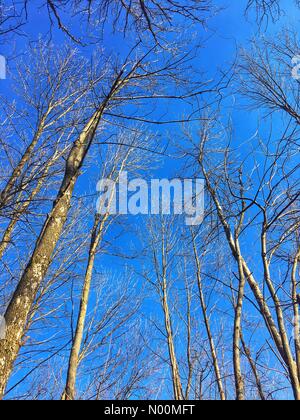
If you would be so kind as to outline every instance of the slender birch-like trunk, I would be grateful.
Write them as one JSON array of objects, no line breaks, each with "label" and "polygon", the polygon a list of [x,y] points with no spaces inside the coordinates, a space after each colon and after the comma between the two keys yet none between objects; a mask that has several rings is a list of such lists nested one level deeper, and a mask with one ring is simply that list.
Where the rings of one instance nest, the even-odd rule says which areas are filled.
[{"label": "slender birch-like trunk", "polygon": [[297,271],[300,258],[300,246],[294,259],[291,276],[292,290],[293,307],[294,315],[294,338],[296,358],[298,375],[299,380],[300,382],[300,322],[299,315],[300,317],[299,304],[300,306],[299,298],[299,294],[297,293],[299,281],[297,281]]},{"label": "slender birch-like trunk", "polygon": [[175,400],[183,400],[183,390],[179,372],[179,369],[175,349],[173,333],[172,325],[169,307],[168,298],[167,286],[166,277],[163,280],[163,307],[165,326],[167,337],[168,347],[170,359],[172,374],[173,385],[174,397]]},{"label": "slender birch-like trunk", "polygon": [[89,300],[92,277],[94,266],[96,253],[102,237],[104,226],[108,216],[105,216],[101,219],[99,215],[97,215],[93,226],[90,246],[87,267],[82,291],[79,311],[75,334],[69,360],[67,377],[65,390],[62,399],[65,400],[75,400],[76,396],[76,380],[78,368],[80,360],[80,353],[83,337],[85,323]]},{"label": "slender birch-like trunk", "polygon": [[[97,250],[102,240],[106,223],[109,217],[108,212],[103,216],[96,214],[92,231],[88,260],[81,297],[79,312],[77,321],[75,334],[72,346],[69,360],[66,384],[64,392],[62,396],[62,400],[75,400],[76,396],[76,383],[77,373],[80,361],[80,352],[83,340],[84,330],[90,294],[92,278]],[[131,152],[130,148],[124,158],[118,172],[117,180],[119,178],[120,174],[123,170],[128,157]],[[115,193],[114,190],[109,198],[108,209],[111,206]],[[112,177],[116,168],[114,164],[111,175]]]},{"label": "slender birch-like trunk", "polygon": [[192,233],[194,255],[196,264],[197,276],[197,281],[201,308],[207,334],[211,353],[216,380],[218,387],[220,398],[222,401],[226,401],[226,397],[223,385],[222,378],[217,355],[214,341],[213,336],[210,325],[209,318],[207,314],[207,309],[202,285],[201,266],[200,260],[194,235]]},{"label": "slender birch-like trunk", "polygon": [[166,339],[168,351],[172,382],[174,400],[179,401],[184,399],[184,393],[180,375],[179,366],[176,354],[174,338],[172,318],[170,313],[169,300],[168,268],[169,263],[168,260],[170,250],[168,246],[168,237],[165,230],[165,226],[163,220],[156,227],[150,226],[151,237],[151,241],[153,256],[153,262],[155,271],[156,281],[155,287],[160,298],[160,301],[163,314],[164,328],[165,329],[164,336]]},{"label": "slender birch-like trunk", "polygon": [[247,346],[243,337],[243,335],[241,332],[241,341],[243,349],[244,352],[247,358],[254,376],[258,393],[262,401],[266,401],[266,397],[263,388],[258,370],[254,360],[253,359],[251,355],[250,349]]},{"label": "slender birch-like trunk", "polygon": [[[237,302],[235,308],[234,327],[233,342],[233,354],[234,368],[236,391],[236,398],[239,402],[245,400],[245,390],[244,379],[242,374],[241,365],[241,357],[240,340],[242,329],[242,312],[246,280],[240,256],[238,264],[239,268],[239,280],[238,297]],[[239,243],[236,244],[239,255],[240,255]]]},{"label": "slender birch-like trunk", "polygon": [[296,400],[300,401],[300,383],[299,379],[297,366],[291,349],[289,340],[284,319],[284,316],[281,304],[271,278],[270,267],[267,255],[267,236],[266,223],[265,221],[262,231],[261,239],[262,247],[262,257],[264,269],[264,278],[274,303],[279,327],[279,330],[285,355],[285,359],[289,372],[291,382],[294,394]]},{"label": "slender birch-like trunk", "polygon": [[188,281],[185,274],[186,301],[187,309],[186,319],[187,329],[187,357],[188,371],[187,386],[186,384],[185,399],[189,400],[192,384],[193,374],[193,370],[192,347],[192,322],[191,315],[192,301],[191,290],[190,292]]},{"label": "slender birch-like trunk", "polygon": [[[242,200],[242,209],[241,214],[237,228],[235,230],[235,246],[237,253],[237,257],[239,277],[238,295],[236,304],[235,309],[234,324],[233,345],[233,361],[235,378],[236,392],[236,398],[239,402],[245,400],[245,385],[241,367],[241,356],[240,339],[242,331],[242,317],[243,305],[246,283],[245,273],[244,273],[241,255],[241,251],[239,239],[242,230],[245,217],[245,212],[246,204],[244,200]],[[240,190],[241,198],[243,195],[243,190],[242,171],[240,171],[239,179],[240,181]]]},{"label": "slender birch-like trunk", "polygon": [[255,297],[258,304],[266,325],[283,360],[287,366],[295,399],[300,401],[300,387],[296,363],[293,357],[290,347],[284,321],[283,313],[280,302],[278,298],[270,277],[269,266],[267,258],[267,245],[265,228],[263,228],[261,241],[262,245],[262,258],[264,266],[264,270],[265,280],[268,287],[275,306],[279,329],[276,325],[269,307],[259,286],[254,277],[253,273],[244,259],[239,253],[230,227],[224,215],[223,210],[216,192],[211,184],[209,177],[204,167],[202,160],[202,155],[203,151],[201,151],[199,162],[203,172],[208,190],[216,207],[217,213],[224,230],[224,232],[233,256],[237,263],[242,265],[243,271],[249,285]]}]

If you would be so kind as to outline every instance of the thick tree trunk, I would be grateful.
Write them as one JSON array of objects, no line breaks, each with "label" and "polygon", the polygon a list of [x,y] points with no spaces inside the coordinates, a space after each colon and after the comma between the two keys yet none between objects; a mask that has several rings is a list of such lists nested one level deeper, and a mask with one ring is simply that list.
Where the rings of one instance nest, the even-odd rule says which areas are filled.
[{"label": "thick tree trunk", "polygon": [[26,268],[23,274],[7,309],[5,314],[5,318],[7,327],[5,340],[0,341],[0,398],[3,397],[7,383],[20,348],[23,333],[27,318],[37,293],[50,265],[53,252],[59,239],[67,217],[71,202],[74,186],[80,174],[80,170],[95,134],[103,113],[104,107],[96,111],[77,140],[73,145],[66,163],[66,168],[65,175],[56,200],[40,235],[31,259]]}]

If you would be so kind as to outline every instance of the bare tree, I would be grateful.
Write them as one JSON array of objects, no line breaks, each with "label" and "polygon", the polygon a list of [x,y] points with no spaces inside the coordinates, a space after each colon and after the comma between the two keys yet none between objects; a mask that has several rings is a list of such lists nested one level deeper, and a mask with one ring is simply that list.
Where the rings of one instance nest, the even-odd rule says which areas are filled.
[{"label": "bare tree", "polygon": [[[219,166],[217,171],[215,166],[209,166],[209,156],[205,149],[210,137],[208,126],[201,132],[201,142],[196,156],[206,181],[209,194],[215,207],[216,214],[224,231],[225,236],[239,271],[239,284],[243,289],[245,278],[254,294],[258,307],[282,361],[287,368],[295,398],[299,400],[299,382],[297,364],[289,340],[284,307],[287,303],[280,294],[280,290],[285,290],[284,296],[291,296],[280,279],[275,279],[276,263],[274,259],[282,247],[293,246],[292,238],[296,231],[298,224],[294,222],[294,216],[298,211],[294,204],[298,199],[298,180],[293,178],[299,166],[293,159],[284,137],[276,146],[275,152],[271,154],[271,143],[261,143],[261,147],[265,148],[264,172],[260,173],[256,162],[253,170],[259,180],[259,187],[251,193],[252,184],[247,184],[241,181],[241,170],[231,163],[233,159],[229,148],[225,153],[225,161]],[[260,245],[259,256],[263,274],[263,292],[254,272],[250,267],[246,257],[247,253],[236,243],[236,235],[232,230],[232,225],[234,221],[243,237],[247,231],[251,231],[253,220],[259,220],[261,230],[259,234]],[[275,314],[267,301],[265,285],[266,286],[275,309]],[[290,272],[291,267],[290,262],[285,263],[286,273]],[[236,313],[236,322],[240,325],[240,314]],[[282,232],[282,223],[286,217],[285,227]],[[240,326],[238,327],[239,343],[241,333]],[[295,307],[292,298],[289,307]],[[242,191],[248,191],[246,195],[240,191],[242,186]],[[282,166],[278,169],[279,161]],[[274,265],[273,274],[270,273]],[[257,213],[252,211],[257,208]],[[233,345],[238,346],[237,342]]]},{"label": "bare tree", "polygon": [[[179,369],[179,364],[175,346],[175,334],[170,303],[170,293],[171,281],[170,277],[171,265],[174,264],[174,249],[177,245],[176,237],[172,229],[172,222],[166,219],[162,219],[155,224],[150,224],[149,229],[150,233],[149,244],[151,252],[150,256],[153,266],[154,277],[149,273],[145,272],[143,276],[155,289],[159,297],[161,308],[163,314],[164,334],[168,350],[168,363],[170,366],[174,399],[179,400],[184,399],[184,394],[182,381]],[[190,340],[191,331],[188,328],[188,336]],[[188,388],[191,386],[188,383]],[[190,372],[189,377],[192,376]]]},{"label": "bare tree", "polygon": [[[250,12],[251,10],[255,11],[258,24],[262,25],[265,21],[267,24],[269,20],[276,22],[285,11],[281,0],[248,0],[246,8],[246,13]],[[294,0],[294,4],[298,6],[300,5],[299,0]]]},{"label": "bare tree", "polygon": [[[277,38],[256,37],[246,49],[241,49],[234,71],[221,71],[220,81],[215,82],[198,70],[199,30],[221,5],[211,0],[63,0],[36,0],[36,6],[26,0],[0,0],[0,44],[12,39],[23,45],[30,39],[29,50],[9,62],[8,74],[15,75],[12,91],[1,95],[0,176],[0,313],[5,314],[6,328],[4,340],[0,336],[0,398],[82,400],[120,399],[231,400],[293,398],[300,401],[300,303],[299,280],[300,242],[299,125],[300,121],[299,44],[297,33],[284,29]],[[200,227],[186,227],[181,217],[154,217],[147,224],[141,215],[136,226],[129,217],[96,211],[96,176],[117,182],[124,171],[149,177],[157,168],[170,172],[169,161],[172,170],[187,178],[205,178],[206,198],[204,221]],[[258,28],[269,21],[276,22],[285,11],[281,0],[245,0],[246,13],[256,13]],[[234,98],[234,111],[246,117],[253,110],[261,118],[250,139],[244,140],[248,126],[236,134],[235,116],[228,122],[229,98]],[[34,41],[34,28],[23,40],[37,6],[42,14],[46,41]],[[49,41],[57,37],[72,46],[56,46]],[[107,209],[116,198],[113,190],[107,201]],[[105,52],[107,35],[115,40]],[[179,135],[178,125],[183,126],[184,136]],[[91,45],[101,47],[91,52]],[[125,38],[119,49],[120,36]]]},{"label": "bare tree", "polygon": [[[96,34],[102,35],[103,29],[111,24],[113,31],[122,30],[125,34],[133,29],[141,38],[148,34],[157,42],[162,42],[162,34],[172,30],[183,20],[188,23],[204,24],[213,9],[210,0],[188,0],[183,4],[177,1],[165,0],[159,4],[153,0],[141,0],[127,1],[119,0],[115,1],[109,0],[100,1],[88,0],[66,0],[62,2],[57,0],[40,1],[40,6],[48,17],[50,29],[55,26],[65,34],[67,38],[78,44],[85,44],[90,33],[91,39],[98,38]],[[31,6],[27,0],[23,0],[19,2],[3,0],[1,4],[0,14],[1,36],[11,33],[21,34],[23,26],[30,22],[31,12]],[[73,22],[82,22],[85,27],[91,29],[85,31],[84,37],[74,33],[70,24],[65,22],[70,14]]]},{"label": "bare tree", "polygon": [[24,22],[23,17],[25,11],[26,1],[22,6],[19,10],[19,8],[15,1],[11,0],[12,1],[1,1],[0,8],[0,36],[3,36],[13,32],[17,32],[20,29]]},{"label": "bare tree", "polygon": [[[86,327],[83,335],[76,368],[77,388],[77,398],[92,399],[105,399],[130,398],[144,383],[151,371],[150,362],[141,343],[141,332],[138,320],[141,300],[131,292],[135,289],[134,281],[122,274],[122,281],[112,272],[103,275],[101,280],[97,275],[93,278],[90,292],[95,300],[95,306],[86,313],[85,322]],[[81,377],[85,378],[85,386],[80,385]],[[143,365],[148,367],[149,371],[143,369]],[[68,363],[74,363],[71,357]],[[69,370],[74,367],[69,365]],[[70,381],[70,375],[66,378]],[[65,399],[71,399],[67,395]],[[74,351],[74,344],[71,350]],[[69,386],[71,382],[66,384]]]},{"label": "bare tree", "polygon": [[[64,137],[67,130],[66,118],[75,118],[74,107],[84,98],[91,86],[87,76],[86,83],[79,82],[81,74],[84,70],[85,62],[80,63],[75,50],[65,49],[60,52],[39,42],[32,50],[28,51],[28,55],[17,64],[16,89],[23,102],[23,109],[17,110],[3,97],[4,126],[10,127],[10,135],[8,139],[8,144],[2,141],[2,154],[8,156],[11,169],[2,171],[8,176],[2,178],[0,197],[0,210],[3,215],[11,209],[11,203],[19,204],[14,197],[28,189],[35,178],[26,174],[30,169],[34,155],[38,153],[38,149],[50,150],[49,141],[50,136],[54,137],[57,143],[64,141]],[[25,146],[20,151],[21,158],[15,160],[15,147],[19,143]],[[28,140],[25,125],[25,120],[32,135]],[[21,118],[22,128],[19,127]]]},{"label": "bare tree", "polygon": [[261,46],[253,40],[250,49],[241,51],[241,59],[237,69],[239,76],[239,85],[243,94],[251,100],[251,104],[259,105],[264,109],[276,113],[284,111],[282,115],[290,117],[295,124],[299,124],[299,82],[293,78],[293,58],[298,55],[299,45],[297,35],[292,31],[285,30],[279,34],[278,41],[274,42],[266,37],[262,41]]},{"label": "bare tree", "polygon": [[259,371],[256,362],[253,358],[251,354],[251,350],[247,346],[245,342],[242,333],[241,335],[241,341],[244,353],[246,356],[248,360],[252,370],[256,385],[258,394],[261,400],[264,401],[266,400],[266,396],[263,387],[261,380]]},{"label": "bare tree", "polygon": [[210,324],[210,322],[207,310],[207,306],[205,300],[202,280],[201,263],[199,255],[195,232],[191,232],[193,250],[195,259],[197,280],[200,302],[203,317],[207,335],[208,337],[211,354],[216,379],[220,396],[220,399],[223,401],[227,399],[225,394],[221,372],[219,365],[215,344]]},{"label": "bare tree", "polygon": [[[66,400],[74,400],[76,396],[75,388],[77,371],[79,363],[79,356],[83,338],[85,321],[88,307],[91,285],[95,262],[96,255],[104,235],[109,225],[113,222],[114,216],[110,215],[109,210],[115,198],[116,191],[112,190],[108,201],[107,212],[95,215],[94,223],[91,234],[91,239],[87,266],[83,286],[77,324],[71,352],[70,356],[68,372],[65,390],[63,397]],[[138,164],[138,160],[141,160],[140,166],[145,159],[144,152],[141,156],[141,149],[146,147],[150,148],[150,143],[147,139],[143,141],[135,134],[130,137],[119,135],[116,140],[116,146],[111,145],[108,149],[105,161],[102,165],[103,169],[101,179],[110,180],[117,183],[122,172],[131,172]],[[146,169],[144,164],[144,170]]]},{"label": "bare tree", "polygon": [[[95,139],[97,132],[106,116],[161,124],[165,122],[127,116],[121,113],[121,106],[129,100],[132,103],[147,99],[164,100],[171,97],[164,92],[163,82],[167,79],[168,83],[180,83],[180,67],[185,68],[187,57],[171,57],[161,66],[153,65],[149,59],[152,51],[141,54],[140,58],[133,60],[128,56],[121,67],[107,76],[107,68],[102,69],[102,77],[98,74],[96,78],[97,83],[105,81],[109,84],[106,92],[96,97],[96,106],[88,117],[81,132],[70,148],[69,154],[66,159],[65,174],[56,197],[55,201],[37,241],[35,249],[8,307],[5,315],[7,323],[7,338],[1,343],[0,350],[3,371],[2,380],[2,394],[20,346],[20,340],[27,317],[40,285],[48,270],[53,252],[59,239],[68,214],[75,185],[87,155]],[[188,88],[188,94],[181,93],[171,98],[174,100],[185,100],[189,98],[196,98],[204,92],[197,85],[197,90],[192,92]],[[162,95],[158,94],[158,87],[162,86]],[[91,86],[93,93],[95,90],[95,82]],[[171,119],[164,123],[172,123]],[[132,54],[136,52],[134,48]]]}]

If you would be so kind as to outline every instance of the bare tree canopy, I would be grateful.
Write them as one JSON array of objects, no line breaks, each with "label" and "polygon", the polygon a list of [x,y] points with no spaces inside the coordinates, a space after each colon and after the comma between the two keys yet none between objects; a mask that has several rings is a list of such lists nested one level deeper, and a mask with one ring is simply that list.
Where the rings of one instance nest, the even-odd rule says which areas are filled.
[{"label": "bare tree canopy", "polygon": [[[212,6],[209,0],[189,0],[184,3],[178,1],[166,0],[159,2],[152,0],[124,0],[106,0],[102,1],[86,0],[40,0],[35,6],[48,16],[49,25],[57,27],[76,43],[82,43],[86,42],[75,34],[69,21],[71,16],[73,24],[78,21],[87,27],[90,26],[94,32],[94,37],[97,33],[102,33],[106,24],[111,24],[114,31],[121,31],[125,34],[134,28],[141,37],[144,33],[148,33],[157,41],[161,33],[169,31],[180,22],[204,24],[208,14],[212,12]],[[30,2],[26,0],[16,2],[3,0],[0,7],[0,36],[12,32],[21,34],[23,26],[30,20],[33,12]]]},{"label": "bare tree canopy", "polygon": [[[277,21],[282,14],[286,12],[285,8],[286,6],[282,0],[248,0],[248,2],[246,10],[247,12],[253,10],[255,11],[258,23],[263,23],[264,20],[270,20]],[[294,4],[295,4],[299,7],[300,5],[299,0],[294,0]]]},{"label": "bare tree canopy", "polygon": [[0,400],[98,400],[103,413],[137,417],[142,404],[158,414],[190,414],[203,408],[199,401],[300,400],[300,129],[300,42],[297,30],[300,19],[299,1],[251,0],[226,4],[221,0],[2,0],[0,4]]}]

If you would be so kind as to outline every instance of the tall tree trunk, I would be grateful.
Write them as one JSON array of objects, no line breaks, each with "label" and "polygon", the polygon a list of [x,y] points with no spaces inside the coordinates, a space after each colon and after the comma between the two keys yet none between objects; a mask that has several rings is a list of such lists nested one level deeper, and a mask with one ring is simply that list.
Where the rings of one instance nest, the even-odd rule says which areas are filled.
[{"label": "tall tree trunk", "polygon": [[236,243],[237,250],[239,254],[238,262],[239,274],[239,282],[238,297],[237,302],[235,308],[234,327],[233,342],[233,350],[234,372],[235,376],[236,398],[239,402],[245,400],[245,392],[244,379],[242,374],[241,365],[241,357],[240,340],[242,329],[241,330],[242,316],[242,312],[244,296],[244,292],[246,283],[246,279],[244,273],[242,262],[240,255],[240,250],[237,238]]},{"label": "tall tree trunk", "polygon": [[191,291],[189,290],[189,286],[188,281],[185,273],[186,293],[186,299],[187,313],[186,317],[187,331],[187,357],[188,371],[187,386],[186,384],[185,399],[189,400],[190,393],[192,384],[193,374],[193,368],[192,345],[192,327],[191,310],[192,302]]},{"label": "tall tree trunk", "polygon": [[164,232],[162,235],[162,244],[161,248],[162,252],[162,273],[161,282],[162,302],[162,306],[164,314],[165,329],[166,331],[168,347],[171,368],[172,378],[174,397],[175,400],[179,401],[184,399],[183,389],[181,381],[178,363],[176,355],[175,348],[173,332],[171,316],[169,308],[168,293],[167,270],[167,248],[165,243]]},{"label": "tall tree trunk", "polygon": [[[288,368],[292,387],[295,399],[300,401],[300,388],[297,367],[292,355],[284,323],[283,315],[280,303],[277,296],[268,274],[268,265],[266,259],[266,248],[265,239],[263,236],[262,241],[262,255],[264,264],[266,281],[274,302],[279,326],[279,332],[274,320],[272,314],[257,282],[243,257],[240,257],[244,272],[244,274],[258,304],[266,325],[283,360]],[[235,244],[231,229],[223,213],[223,210],[216,193],[211,184],[210,180],[201,160],[201,155],[199,160],[206,182],[210,194],[215,204],[220,221],[222,225],[230,248],[234,259],[238,262],[239,256]]]},{"label": "tall tree trunk", "polygon": [[173,386],[174,395],[174,399],[178,401],[183,400],[183,390],[180,377],[178,364],[176,355],[175,350],[173,332],[171,318],[169,309],[168,300],[167,288],[166,279],[163,279],[163,306],[165,325],[167,336],[168,347],[171,366]]},{"label": "tall tree trunk", "polygon": [[[82,344],[87,311],[90,294],[92,276],[95,262],[95,258],[99,245],[102,240],[106,223],[109,217],[109,213],[103,214],[103,216],[96,214],[92,231],[88,260],[81,297],[80,305],[76,327],[75,335],[73,341],[68,365],[68,369],[65,389],[62,396],[62,400],[74,400],[76,397],[76,383],[77,373],[80,361],[80,352]],[[117,179],[118,180],[123,170],[131,151],[129,148],[118,170],[117,168],[118,162],[114,163],[110,176],[111,179],[116,171],[118,172]],[[108,208],[110,208],[115,195],[114,190],[108,200]]]},{"label": "tall tree trunk", "polygon": [[196,264],[197,274],[197,281],[199,293],[200,301],[201,308],[209,343],[213,364],[214,370],[219,392],[220,398],[222,401],[226,401],[226,396],[224,390],[221,374],[220,370],[216,351],[213,336],[211,331],[209,319],[207,313],[207,309],[204,296],[202,284],[201,265],[196,244],[195,237],[192,232],[193,243],[193,247]]},{"label": "tall tree trunk", "polygon": [[65,391],[62,397],[63,400],[74,400],[76,397],[76,380],[79,363],[80,350],[81,348],[87,311],[90,293],[91,284],[96,252],[102,237],[104,225],[107,219],[106,215],[101,221],[98,215],[95,218],[92,234],[89,252],[88,262],[83,286],[79,311],[74,338],[70,355],[68,369]]},{"label": "tall tree trunk", "polygon": [[128,82],[138,66],[137,63],[130,71],[127,76],[124,76],[124,66],[116,77],[109,92],[102,103],[94,113],[73,145],[66,162],[65,174],[52,210],[49,215],[45,223],[30,261],[27,266],[21,278],[5,314],[5,318],[7,327],[5,340],[0,341],[0,398],[2,398],[15,361],[19,352],[24,329],[26,324],[27,318],[40,286],[47,272],[51,262],[51,258],[65,224],[70,207],[74,188],[82,166],[93,141],[104,112],[111,100]]},{"label": "tall tree trunk", "polygon": [[241,341],[244,352],[248,360],[254,376],[258,393],[262,401],[265,401],[266,399],[263,388],[257,368],[255,363],[251,355],[250,349],[247,346],[244,340],[243,335],[241,332]]},{"label": "tall tree trunk", "polygon": [[[102,217],[96,214],[92,233],[87,266],[81,297],[79,312],[77,321],[75,334],[72,346],[69,360],[66,384],[64,392],[62,396],[62,400],[75,400],[76,396],[76,383],[77,373],[80,361],[80,352],[83,339],[84,329],[90,293],[92,277],[97,250],[102,239],[106,222],[110,214],[106,214]],[[113,199],[114,192],[110,198],[109,208]],[[122,172],[123,165],[122,166],[121,170]]]},{"label": "tall tree trunk", "polygon": [[300,247],[299,247],[293,263],[291,278],[292,282],[292,297],[293,301],[294,319],[294,338],[296,358],[298,375],[299,380],[300,382],[300,323],[299,304],[300,306],[299,298],[299,294],[297,293],[299,281],[298,283],[297,278],[297,271],[298,265],[300,258]]},{"label": "tall tree trunk", "polygon": [[33,254],[21,278],[5,314],[5,318],[7,327],[5,340],[0,341],[0,398],[2,398],[16,358],[20,348],[23,333],[27,318],[40,286],[48,270],[53,252],[59,239],[66,220],[71,203],[72,196],[75,184],[80,174],[80,170],[95,135],[98,126],[101,120],[105,107],[103,104],[100,109],[96,111],[85,127],[82,133],[73,145],[66,163],[65,175],[63,180],[56,200],[39,237]]},{"label": "tall tree trunk", "polygon": [[299,379],[297,366],[291,349],[289,340],[285,324],[283,311],[282,308],[281,303],[271,278],[270,267],[267,255],[267,231],[265,221],[262,231],[261,241],[262,245],[262,257],[264,268],[264,278],[268,288],[274,304],[278,322],[281,339],[286,359],[286,363],[288,368],[295,399],[300,401],[300,383]]}]

